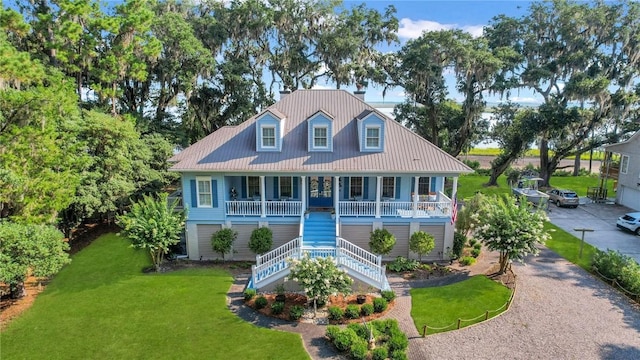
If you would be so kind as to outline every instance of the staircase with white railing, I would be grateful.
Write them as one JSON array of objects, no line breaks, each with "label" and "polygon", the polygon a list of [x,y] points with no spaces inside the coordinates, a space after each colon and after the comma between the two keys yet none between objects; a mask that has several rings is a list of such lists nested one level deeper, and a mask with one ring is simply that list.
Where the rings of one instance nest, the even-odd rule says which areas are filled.
[{"label": "staircase with white railing", "polygon": [[281,279],[289,274],[289,258],[298,259],[308,253],[312,258],[321,257],[332,257],[339,268],[343,270],[350,276],[379,289],[384,290],[390,289],[385,273],[385,267],[380,256],[371,253],[343,239],[338,237],[334,246],[319,247],[315,246],[308,247],[304,245],[303,238],[299,237],[265,254],[256,256],[256,265],[252,266],[252,276],[247,287],[258,289]]}]

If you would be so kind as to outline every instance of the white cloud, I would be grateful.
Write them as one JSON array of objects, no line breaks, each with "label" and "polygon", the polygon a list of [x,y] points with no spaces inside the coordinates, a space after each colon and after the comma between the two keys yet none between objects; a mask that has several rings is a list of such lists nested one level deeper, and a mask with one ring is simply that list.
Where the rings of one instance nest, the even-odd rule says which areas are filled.
[{"label": "white cloud", "polygon": [[398,37],[406,39],[415,39],[422,35],[423,32],[427,31],[436,31],[454,29],[460,29],[471,34],[474,38],[482,35],[484,25],[467,25],[461,26],[458,24],[444,24],[437,22],[426,20],[413,20],[408,18],[404,18],[399,21]]},{"label": "white cloud", "polygon": [[313,89],[328,90],[335,89],[335,85],[334,87],[326,85],[316,84],[311,88]]}]

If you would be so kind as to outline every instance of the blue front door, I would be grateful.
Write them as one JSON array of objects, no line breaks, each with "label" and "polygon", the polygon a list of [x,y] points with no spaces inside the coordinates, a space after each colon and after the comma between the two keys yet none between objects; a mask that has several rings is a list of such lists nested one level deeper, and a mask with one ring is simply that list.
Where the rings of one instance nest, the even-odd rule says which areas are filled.
[{"label": "blue front door", "polygon": [[309,188],[309,207],[331,207],[333,204],[333,184],[332,177],[310,176],[309,179],[308,190]]}]

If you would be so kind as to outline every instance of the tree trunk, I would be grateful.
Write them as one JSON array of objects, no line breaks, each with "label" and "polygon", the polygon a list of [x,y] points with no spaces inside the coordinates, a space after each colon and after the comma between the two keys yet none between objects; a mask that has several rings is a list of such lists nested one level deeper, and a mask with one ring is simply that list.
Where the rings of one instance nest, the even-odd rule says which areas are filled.
[{"label": "tree trunk", "polygon": [[503,159],[499,156],[492,162],[491,167],[491,172],[489,181],[484,186],[497,186],[497,180],[499,176],[503,174],[510,165],[510,164],[516,159],[512,157],[508,157]]},{"label": "tree trunk", "polygon": [[581,157],[581,153],[577,153],[575,156],[574,163],[573,177],[574,175],[575,177],[579,176],[580,170]]},{"label": "tree trunk", "polygon": [[501,252],[500,255],[499,264],[500,262],[500,267],[498,273],[499,274],[503,274],[506,272],[509,261],[508,263],[508,259],[509,260],[506,252]]},{"label": "tree trunk", "polygon": [[540,176],[543,180],[542,186],[549,187],[549,183],[550,175],[548,171],[549,162],[548,145],[548,141],[546,138],[542,138],[540,142],[540,147],[539,145],[540,153]]}]

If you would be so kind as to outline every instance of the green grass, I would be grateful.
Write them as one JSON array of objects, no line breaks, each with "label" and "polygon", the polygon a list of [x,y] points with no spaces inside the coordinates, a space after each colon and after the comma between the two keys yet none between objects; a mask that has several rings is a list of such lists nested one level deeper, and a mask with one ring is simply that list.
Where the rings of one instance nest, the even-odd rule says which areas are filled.
[{"label": "green grass", "polygon": [[[507,183],[505,175],[498,177],[498,187],[485,187],[484,184],[488,182],[490,176],[484,176],[473,174],[459,176],[458,185],[458,198],[464,199],[472,197],[478,191],[484,194],[488,195],[511,194],[511,190]],[[554,187],[574,190],[579,196],[583,197],[587,195],[587,188],[599,186],[599,181],[598,177],[592,176],[580,176],[576,177],[570,176],[555,176],[550,179],[550,184]],[[608,181],[608,194],[614,196],[612,181]]]},{"label": "green grass", "polygon": [[150,265],[148,253],[129,248],[127,241],[115,235],[104,235],[75,256],[72,263],[63,269],[37,298],[33,306],[20,317],[12,322],[2,333],[2,359],[276,359],[309,359],[299,335],[259,328],[238,318],[226,306],[226,294],[233,280],[228,272],[217,269],[191,269],[161,274],[142,274],[141,269]]},{"label": "green grass", "polygon": [[585,242],[584,244],[582,257],[580,259],[579,254],[581,239],[578,238],[549,222],[546,222],[544,226],[546,230],[549,230],[552,238],[546,242],[545,246],[562,257],[588,271],[591,271],[592,260],[597,248]]},{"label": "green grass", "polygon": [[438,332],[449,331],[457,328],[458,319],[469,319],[481,317],[472,322],[462,321],[461,328],[484,320],[485,311],[490,310],[490,318],[498,314],[492,311],[503,306],[508,300],[511,294],[510,289],[480,274],[464,281],[450,285],[438,287],[416,288],[411,290],[412,307],[411,315],[417,329],[421,333],[425,325],[434,328],[446,327],[452,324],[456,325],[442,330],[428,330],[429,334]]}]

